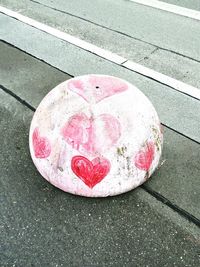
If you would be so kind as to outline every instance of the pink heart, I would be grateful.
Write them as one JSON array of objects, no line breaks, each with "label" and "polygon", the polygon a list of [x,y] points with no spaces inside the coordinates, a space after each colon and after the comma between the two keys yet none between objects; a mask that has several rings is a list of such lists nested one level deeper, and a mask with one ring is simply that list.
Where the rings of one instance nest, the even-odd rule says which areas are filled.
[{"label": "pink heart", "polygon": [[39,134],[39,130],[36,127],[33,133],[32,138],[34,153],[36,158],[46,158],[50,155],[51,151],[51,148],[49,140],[45,137],[41,137]]},{"label": "pink heart", "polygon": [[146,171],[149,171],[150,168],[154,158],[155,154],[155,144],[151,141],[149,141],[136,155],[135,158],[135,166],[139,169]]},{"label": "pink heart", "polygon": [[68,88],[82,97],[88,102],[93,101],[94,98],[96,103],[97,103],[104,99],[108,97],[124,91],[128,89],[128,85],[125,82],[118,78],[114,77],[103,76],[94,75],[90,75],[89,80],[87,81],[79,79],[80,78],[71,80],[68,84]]},{"label": "pink heart", "polygon": [[114,117],[112,115],[106,114],[99,115],[98,117],[94,118],[90,117],[89,119],[84,113],[80,113],[71,117],[61,130],[61,133],[64,138],[71,146],[77,150],[82,153],[89,153],[90,155],[94,155],[97,153],[101,153],[113,146],[118,140],[121,134],[121,127],[119,121]]},{"label": "pink heart", "polygon": [[86,158],[82,156],[75,156],[72,158],[71,165],[72,171],[74,172],[76,176],[80,178],[88,187],[92,188],[97,184],[103,180],[110,170],[110,166],[111,167],[110,163],[107,159],[103,158],[96,158],[91,161]]}]

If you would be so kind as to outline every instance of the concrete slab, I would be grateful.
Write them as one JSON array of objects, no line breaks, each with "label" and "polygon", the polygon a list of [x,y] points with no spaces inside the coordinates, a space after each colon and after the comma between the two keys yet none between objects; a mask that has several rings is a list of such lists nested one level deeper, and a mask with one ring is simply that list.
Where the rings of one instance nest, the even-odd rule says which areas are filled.
[{"label": "concrete slab", "polygon": [[185,0],[160,0],[160,1],[175,5],[191,9],[200,11],[200,2],[195,0],[189,0],[191,1]]},{"label": "concrete slab", "polygon": [[177,79],[184,82],[185,83],[192,85],[200,89],[200,63],[196,62],[193,61],[187,58],[181,57],[173,53],[159,49],[153,53],[145,57],[140,62],[140,64],[164,74]]},{"label": "concrete slab", "polygon": [[199,261],[198,254],[200,247],[200,235],[197,227],[190,223],[156,200],[140,188],[129,193],[116,197],[104,199],[90,199],[72,196],[53,187],[40,177],[30,159],[28,145],[28,133],[30,121],[33,113],[10,96],[0,90],[1,132],[7,133],[1,136],[1,152],[0,156],[1,168],[0,180],[1,184],[1,199],[0,203],[2,232],[1,237],[2,244],[1,257],[1,266],[123,266],[198,266]]},{"label": "concrete slab", "polygon": [[164,132],[164,141],[163,154],[161,162],[164,161],[163,165],[161,166],[153,176],[145,185],[152,189],[161,194],[171,201],[195,216],[200,219],[200,181],[199,177],[200,171],[199,161],[200,155],[200,145],[195,143],[180,135],[175,133],[165,127]]},{"label": "concrete slab", "polygon": [[5,0],[0,0],[0,4],[15,11],[19,11],[21,15],[22,14],[29,17],[65,32],[91,43],[120,55],[126,58],[134,58],[137,62],[146,56],[144,55],[149,55],[156,47],[134,39],[126,36],[121,35],[117,33],[96,25],[89,22],[76,17],[65,14],[30,1],[25,1]]},{"label": "concrete slab", "polygon": [[[165,128],[164,138],[164,143],[163,160],[167,160],[160,169],[146,185],[153,190],[158,192],[175,204],[200,219],[200,209],[199,205],[200,199],[199,189],[200,187],[198,158],[200,157],[200,145],[199,145],[172,131]],[[0,67],[0,71],[1,75],[0,82],[29,103],[35,107],[51,88],[61,81],[70,78],[66,75],[22,52],[17,49],[5,44],[0,43],[0,53],[3,63]]]},{"label": "concrete slab", "polygon": [[45,95],[58,84],[70,78],[70,76],[46,64],[39,63],[37,60],[32,57],[27,55],[12,47],[2,43],[0,43],[1,64],[0,65],[0,83],[4,86],[8,88],[15,88],[14,92],[16,92],[18,96],[25,100],[35,107],[37,107]]},{"label": "concrete slab", "polygon": [[156,108],[158,112],[162,122],[171,127],[200,142],[200,129],[199,118],[200,108],[199,101],[178,92],[170,88],[145,77],[128,70],[121,66],[114,64],[95,55],[63,41],[48,34],[35,29],[34,28],[17,21],[4,15],[0,15],[0,21],[3,26],[0,31],[0,38],[47,62],[56,67],[74,76],[76,76],[91,73],[108,74],[120,77],[129,81],[135,85],[148,96]]},{"label": "concrete slab", "polygon": [[78,16],[120,32],[149,43],[188,56],[200,61],[200,41],[199,36],[200,26],[199,22],[188,18],[145,6],[133,3],[134,2],[119,0],[117,1],[113,0],[107,1],[102,5],[102,0],[96,0],[95,4],[89,0],[73,0],[75,1],[67,0],[65,1],[61,0],[50,2],[47,0],[38,0],[37,2],[47,5],[54,8],[58,8],[77,16]]},{"label": "concrete slab", "polygon": [[59,8],[60,12],[48,7],[41,5],[36,2],[26,1],[4,0],[0,0],[0,4],[4,6],[36,20],[86,41],[117,54],[125,58],[132,60],[152,69],[189,84],[200,88],[200,63],[197,62],[190,59],[165,50],[159,49],[155,46],[121,34],[113,30],[97,24],[89,22],[82,18],[77,17],[62,12],[62,4]]}]

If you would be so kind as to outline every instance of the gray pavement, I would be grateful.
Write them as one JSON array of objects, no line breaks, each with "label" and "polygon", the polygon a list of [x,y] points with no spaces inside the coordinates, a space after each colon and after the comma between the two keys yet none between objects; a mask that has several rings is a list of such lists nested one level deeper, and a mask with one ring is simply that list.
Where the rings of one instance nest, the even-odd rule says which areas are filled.
[{"label": "gray pavement", "polygon": [[89,0],[73,0],[75,1],[67,0],[66,1],[58,0],[50,3],[48,0],[38,0],[37,2],[50,6],[50,7],[59,9],[62,5],[62,10],[107,27],[116,31],[118,31],[153,45],[176,52],[200,61],[200,46],[198,45],[200,41],[199,35],[200,27],[199,21],[188,19],[182,16],[178,16],[174,14],[160,10],[151,8],[131,2],[122,0],[117,1],[113,0],[106,1],[102,6],[102,0],[96,0],[95,4]]},{"label": "gray pavement", "polygon": [[[42,3],[31,1],[0,0],[0,4],[4,6],[48,25],[61,30],[72,35],[120,55],[124,57],[139,63],[145,66],[194,86],[200,88],[200,63],[190,59],[192,50],[196,50],[199,55],[200,39],[197,34],[198,41],[192,39],[187,35],[193,25],[193,20],[186,18],[181,18],[182,24],[186,19],[190,26],[185,30],[185,34],[179,31],[179,27],[177,23],[179,16],[174,15],[173,19],[170,18],[170,22],[175,25],[167,25],[170,23],[166,21],[167,26],[162,31],[164,36],[168,36],[169,27],[173,32],[173,38],[168,37],[168,39],[174,39],[176,48],[180,46],[184,48],[185,44],[190,43],[193,49],[189,49],[189,59],[185,54],[182,56],[172,51],[168,51],[164,50],[166,41],[160,34],[160,31],[153,24],[152,18],[155,14],[149,15],[148,18],[137,24],[137,31],[132,32],[132,28],[135,23],[134,21],[128,24],[128,36],[122,31],[120,22],[118,22],[119,26],[119,31],[104,22],[108,21],[105,13],[101,21],[96,21],[95,18],[89,21],[78,13],[80,9],[79,5],[76,6],[76,10],[72,9],[69,5],[52,3],[48,1]],[[137,32],[140,31],[143,35],[143,24],[150,24],[151,28],[149,30],[160,38],[160,47],[158,47],[157,43],[146,43],[146,40],[138,40]],[[143,8],[135,10],[142,19],[143,17]],[[126,7],[127,1],[120,1],[117,2]],[[129,5],[133,5],[131,11],[134,10],[135,4],[133,3],[129,3],[127,9],[129,9]],[[124,13],[121,14],[122,18],[128,16],[125,10]],[[176,43],[176,39],[181,39],[181,44]],[[164,12],[164,16],[168,17],[168,12]],[[82,1],[84,5],[88,6],[86,2]],[[115,8],[117,0],[115,1],[113,6]],[[182,38],[186,39],[182,43]],[[148,10],[152,10],[150,7]]]},{"label": "gray pavement", "polygon": [[[200,140],[199,101],[143,76],[135,73],[22,23],[0,13],[0,58],[0,130],[2,134],[0,145],[0,227],[1,231],[0,252],[0,266],[28,267],[33,266],[58,266],[132,266],[157,267],[163,266],[198,267],[200,260],[200,181],[199,176]],[[30,157],[28,143],[28,132],[34,110],[45,95],[59,83],[72,77],[88,73],[105,73],[123,78],[133,83],[149,97],[155,106],[163,123],[168,126],[164,128],[164,138],[163,163],[150,180],[140,187],[123,195],[101,199],[93,199],[75,196],[62,192],[43,179],[34,166]],[[89,1],[51,1],[40,0],[41,3],[55,6],[75,15],[66,15],[28,0],[24,1],[0,0],[0,4],[67,32],[71,29],[71,34],[77,36],[82,33],[82,39],[91,40],[96,44],[114,52],[125,53],[148,67],[160,69],[194,85],[198,84],[199,63],[188,58],[187,49],[190,45],[198,52],[198,38],[177,43],[176,49],[182,49],[183,57],[178,56],[175,51],[169,52],[163,46],[175,44],[178,37],[170,35],[171,27],[182,22],[185,28],[175,29],[174,33],[182,34],[188,27],[193,27],[190,33],[193,37],[197,26],[194,21],[168,14],[125,1],[105,0],[103,6],[99,1],[95,1],[95,6]],[[152,38],[145,33],[149,22],[150,35],[158,35],[154,45],[118,34],[115,28],[119,28],[122,32],[126,29],[132,34],[133,27],[128,22],[130,14],[136,14],[141,16],[145,14],[147,18],[136,31],[136,36],[139,32],[146,38]],[[170,39],[167,44],[157,30],[160,26]],[[153,23],[162,16],[161,24],[157,27]],[[128,49],[129,45],[136,48],[130,53]],[[94,16],[98,9],[99,18]],[[88,18],[94,23],[83,21]],[[163,48],[153,49],[161,44]],[[112,30],[105,29],[108,25]],[[182,70],[177,69],[181,64]],[[133,22],[137,19],[133,15]],[[195,55],[191,49],[191,56]],[[120,45],[116,46],[120,39]],[[121,13],[121,17],[116,16]],[[78,15],[82,18],[74,17]]]},{"label": "gray pavement", "polygon": [[200,2],[197,0],[188,0],[190,1],[186,0],[162,0],[162,2],[164,2],[175,5],[191,9],[200,11]]},{"label": "gray pavement", "polygon": [[[0,32],[0,39],[4,40],[58,68],[74,76],[82,75],[88,73],[108,74],[126,79],[135,85],[148,96],[156,108],[163,123],[172,128],[199,142],[200,142],[200,127],[199,118],[200,108],[199,101],[191,97],[182,94],[166,86],[133,72],[128,70],[121,66],[114,64],[87,51],[65,42],[53,36],[43,32],[7,16],[1,14],[0,18],[0,22],[3,26]],[[33,96],[31,100],[33,104],[35,100]]]},{"label": "gray pavement", "polygon": [[[200,145],[164,127],[165,144],[163,154],[163,159],[165,162],[162,167],[157,173],[154,178],[149,181],[146,185],[153,190],[158,192],[175,204],[200,219],[200,197],[199,190],[200,186],[199,171],[199,162],[195,160],[200,157]],[[0,69],[0,79],[4,86],[26,101],[32,106],[36,108],[44,96],[54,87],[61,82],[70,78],[71,77],[45,64],[39,64],[37,60],[32,57],[27,55],[15,48],[0,42],[0,53],[2,61]],[[8,70],[12,79],[8,79]]]},{"label": "gray pavement", "polygon": [[1,132],[5,133],[1,140],[1,182],[1,238],[2,242],[1,251],[1,266],[43,266],[140,266],[198,266],[199,261],[198,254],[200,247],[200,236],[197,227],[184,219],[140,188],[129,193],[116,197],[101,199],[93,199],[83,198],[65,193],[55,188],[45,181],[37,172],[30,158],[28,144],[28,134],[30,121],[33,114],[30,110],[5,93],[0,90],[1,120]]},{"label": "gray pavement", "polygon": [[[199,261],[198,253],[200,248],[200,236],[198,227],[178,213],[165,205],[143,189],[139,188],[121,196],[104,199],[90,199],[72,196],[53,187],[42,178],[36,170],[29,155],[28,140],[29,127],[33,112],[9,94],[1,90],[0,95],[1,119],[1,130],[3,134],[1,144],[1,201],[2,250],[1,260],[2,266],[157,266],[197,266]],[[184,150],[191,151],[195,160],[198,156],[199,146],[169,130],[165,130],[165,150],[163,155],[167,161],[145,186],[156,189],[166,197],[170,197],[170,200],[198,217],[198,189],[199,185],[197,176],[198,164],[189,169],[187,164],[191,158]],[[1,82],[17,95],[32,104],[39,102],[39,96],[43,97],[56,84],[70,77],[22,52],[5,44],[1,44],[0,54],[3,59],[0,74],[7,72],[7,83],[5,76],[1,77]],[[184,157],[178,157],[184,153]],[[178,141],[178,150],[176,147]]]}]

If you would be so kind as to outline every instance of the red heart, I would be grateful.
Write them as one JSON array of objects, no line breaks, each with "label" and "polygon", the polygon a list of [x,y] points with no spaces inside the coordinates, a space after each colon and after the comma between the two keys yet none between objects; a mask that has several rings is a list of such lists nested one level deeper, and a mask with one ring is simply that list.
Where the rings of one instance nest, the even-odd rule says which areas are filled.
[{"label": "red heart", "polygon": [[155,155],[155,146],[153,142],[151,141],[150,141],[136,154],[135,159],[135,166],[140,169],[145,171],[149,171],[150,168]]},{"label": "red heart", "polygon": [[[69,118],[68,122],[64,126],[61,131],[62,135],[67,142],[69,144],[75,149],[82,153],[90,155],[95,155],[97,152],[102,153],[113,146],[118,140],[121,134],[121,127],[120,123],[114,116],[107,114],[102,114],[93,119],[92,117],[88,118],[84,113],[78,113]],[[98,137],[101,136],[101,138]]]},{"label": "red heart", "polygon": [[39,134],[39,130],[36,127],[33,133],[32,138],[34,153],[36,158],[46,158],[50,155],[51,151],[51,148],[49,140],[45,137],[41,137]]},{"label": "red heart", "polygon": [[109,172],[111,167],[110,163],[107,159],[103,158],[96,158],[91,161],[86,158],[82,156],[75,156],[72,158],[71,165],[72,170],[88,187],[92,188],[97,184],[102,181]]}]

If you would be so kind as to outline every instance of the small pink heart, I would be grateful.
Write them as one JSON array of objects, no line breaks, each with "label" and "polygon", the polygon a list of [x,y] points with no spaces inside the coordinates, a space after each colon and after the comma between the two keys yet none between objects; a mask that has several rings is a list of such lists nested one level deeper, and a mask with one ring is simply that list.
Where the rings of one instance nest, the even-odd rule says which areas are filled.
[{"label": "small pink heart", "polygon": [[42,137],[39,135],[39,131],[36,127],[33,133],[32,138],[34,153],[36,158],[46,158],[50,155],[51,151],[51,146],[49,141],[46,137]]},{"label": "small pink heart", "polygon": [[68,84],[68,88],[72,91],[76,93],[86,100],[88,102],[89,102],[94,99],[96,103],[100,102],[103,99],[116,94],[124,91],[128,89],[128,85],[123,81],[120,79],[116,77],[103,76],[94,75],[90,75],[90,77],[88,81],[82,80],[79,78],[71,80]]},{"label": "small pink heart", "polygon": [[71,165],[72,171],[74,172],[76,176],[80,178],[88,187],[92,188],[97,184],[102,181],[109,172],[111,167],[110,163],[107,159],[103,158],[96,158],[91,161],[86,158],[87,157],[79,156],[75,156],[72,158]]},{"label": "small pink heart", "polygon": [[139,169],[146,171],[149,171],[150,168],[154,158],[155,154],[155,144],[151,141],[149,141],[136,155],[135,158],[135,166]]},{"label": "small pink heart", "polygon": [[96,103],[99,102],[105,98],[116,94],[119,93],[123,92],[128,89],[128,85],[125,82],[118,78],[114,77],[109,77],[107,76],[103,77],[96,75],[91,75],[89,81],[93,89],[93,94],[96,100]]},{"label": "small pink heart", "polygon": [[121,134],[121,127],[119,122],[116,118],[111,115],[107,114],[102,114],[94,118],[91,117],[89,118],[83,113],[73,115],[64,126],[61,131],[62,135],[67,142],[69,144],[75,149],[82,153],[87,153],[92,154],[101,153],[110,148],[117,142]]}]

